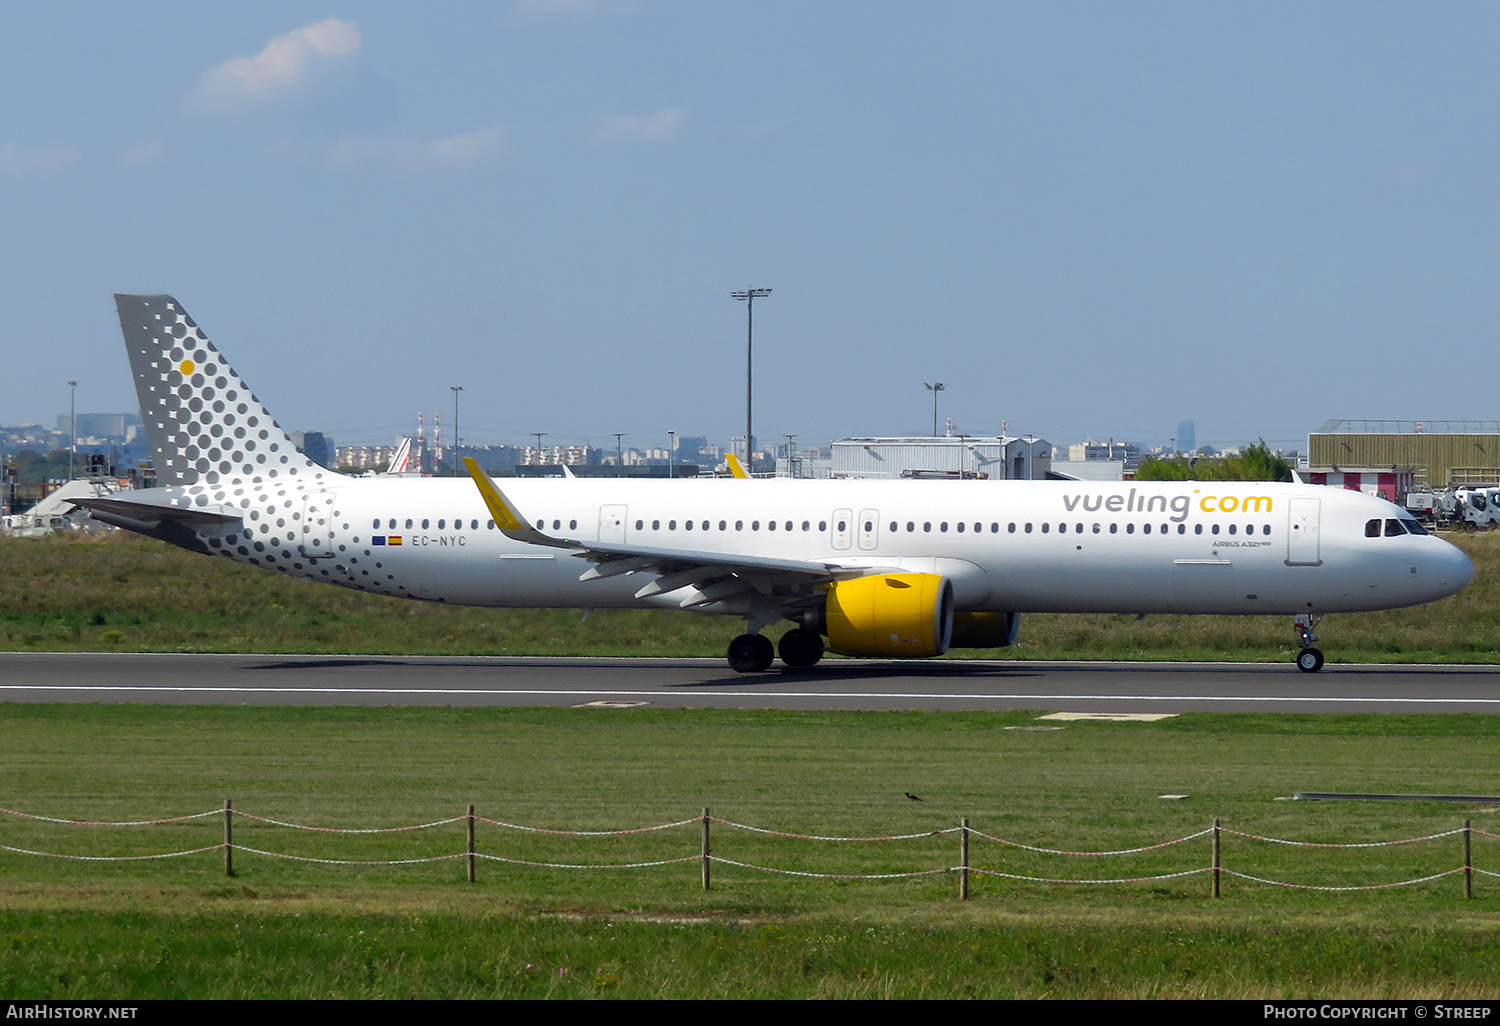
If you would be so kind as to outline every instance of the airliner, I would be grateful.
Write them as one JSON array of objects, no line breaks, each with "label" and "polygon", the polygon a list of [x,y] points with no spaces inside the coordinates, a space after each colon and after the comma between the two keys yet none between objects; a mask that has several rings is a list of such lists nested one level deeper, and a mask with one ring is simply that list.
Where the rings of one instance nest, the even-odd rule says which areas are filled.
[{"label": "airliner", "polygon": [[[467,478],[349,477],[324,469],[304,456],[174,297],[123,293],[115,299],[159,483],[148,490],[77,500],[94,518],[193,551],[374,594],[484,607],[662,608],[742,618],[746,629],[728,645],[728,662],[739,673],[815,665],[827,650],[861,658],[929,658],[953,648],[998,648],[1015,642],[1023,612],[1270,614],[1292,616],[1300,670],[1314,673],[1325,663],[1312,630],[1324,614],[1409,606],[1455,594],[1473,578],[1471,560],[1384,498],[1302,483],[999,481],[506,479],[502,487],[470,459]],[[782,620],[794,624],[775,647],[762,631]]]}]

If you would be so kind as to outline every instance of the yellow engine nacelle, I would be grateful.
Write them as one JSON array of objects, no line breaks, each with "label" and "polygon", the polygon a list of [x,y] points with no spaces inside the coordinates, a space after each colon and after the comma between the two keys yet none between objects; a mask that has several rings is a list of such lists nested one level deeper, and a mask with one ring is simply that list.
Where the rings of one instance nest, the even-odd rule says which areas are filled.
[{"label": "yellow engine nacelle", "polygon": [[943,654],[950,645],[954,621],[952,584],[945,576],[934,574],[886,574],[835,582],[828,589],[825,623],[830,649],[844,655],[870,657],[929,657]]},{"label": "yellow engine nacelle", "polygon": [[1013,612],[990,612],[978,611],[955,613],[951,648],[995,648],[1008,647],[1015,642],[1019,630],[1020,614]]}]

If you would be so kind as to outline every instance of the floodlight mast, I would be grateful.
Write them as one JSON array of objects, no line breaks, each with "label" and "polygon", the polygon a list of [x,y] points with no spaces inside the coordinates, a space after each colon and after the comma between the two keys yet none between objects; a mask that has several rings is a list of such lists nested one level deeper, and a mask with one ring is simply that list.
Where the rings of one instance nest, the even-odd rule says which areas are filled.
[{"label": "floodlight mast", "polygon": [[746,472],[752,476],[754,472],[752,418],[753,370],[753,303],[756,298],[766,298],[772,293],[772,288],[752,288],[744,290],[730,291],[731,298],[747,303],[747,349],[746,424]]},{"label": "floodlight mast", "polygon": [[942,382],[936,382],[930,383],[924,382],[925,387],[932,392],[933,398],[933,438],[938,437],[938,393],[946,389],[946,385]]}]

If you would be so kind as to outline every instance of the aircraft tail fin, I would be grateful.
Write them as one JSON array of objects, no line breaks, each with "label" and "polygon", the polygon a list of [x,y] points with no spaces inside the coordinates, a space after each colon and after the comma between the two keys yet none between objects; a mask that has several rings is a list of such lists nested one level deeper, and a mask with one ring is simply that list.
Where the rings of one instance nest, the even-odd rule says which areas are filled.
[{"label": "aircraft tail fin", "polygon": [[402,438],[398,448],[394,454],[385,472],[387,476],[405,475],[414,472],[413,446],[411,437],[407,436]]},{"label": "aircraft tail fin", "polygon": [[116,294],[115,299],[152,455],[157,482],[163,486],[213,485],[230,480],[281,479],[320,475],[324,470],[300,452],[289,437],[173,297],[159,294]]}]

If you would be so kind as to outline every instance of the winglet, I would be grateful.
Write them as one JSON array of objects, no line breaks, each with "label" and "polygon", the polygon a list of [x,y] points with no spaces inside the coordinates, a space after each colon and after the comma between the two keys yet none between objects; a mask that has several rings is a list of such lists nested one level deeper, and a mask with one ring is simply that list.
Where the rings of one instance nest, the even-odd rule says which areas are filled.
[{"label": "winglet", "polygon": [[739,479],[748,479],[749,477],[735,454],[729,452],[726,456],[726,463],[730,471],[732,477]]},{"label": "winglet", "polygon": [[471,457],[464,457],[463,460],[498,528],[509,538],[533,544],[571,548],[576,547],[574,543],[548,536],[530,526],[515,507],[500,491],[488,474]]}]

